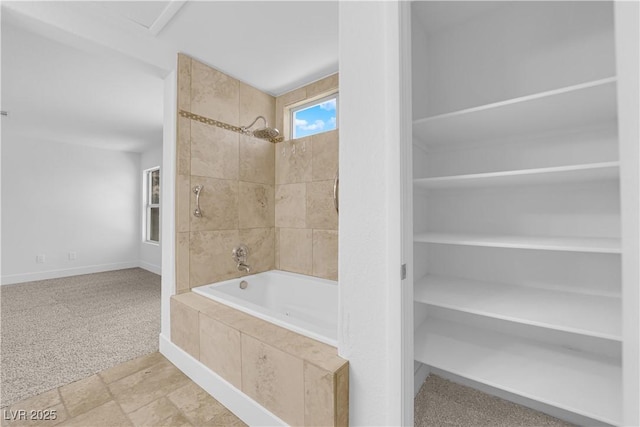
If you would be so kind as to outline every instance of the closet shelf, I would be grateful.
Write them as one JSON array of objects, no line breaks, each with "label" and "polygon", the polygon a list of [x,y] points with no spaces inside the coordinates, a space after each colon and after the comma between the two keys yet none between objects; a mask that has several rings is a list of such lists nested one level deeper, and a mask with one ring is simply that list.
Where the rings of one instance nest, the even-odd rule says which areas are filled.
[{"label": "closet shelf", "polygon": [[597,163],[532,169],[515,170],[499,172],[460,175],[414,179],[415,188],[426,189],[467,188],[478,187],[508,185],[547,184],[585,182],[604,180],[619,180],[619,161]]},{"label": "closet shelf", "polygon": [[490,104],[416,120],[413,123],[413,136],[427,146],[449,145],[468,142],[493,140],[566,129],[576,129],[593,126],[599,124],[614,123],[616,119],[616,77],[603,79]]},{"label": "closet shelf", "polygon": [[478,234],[458,234],[436,233],[427,232],[414,234],[414,242],[421,243],[432,243],[489,247],[521,249],[579,252],[602,253],[610,253],[617,254],[621,253],[621,246],[620,239],[612,238],[583,238],[561,237],[545,237],[523,236]]},{"label": "closet shelf", "polygon": [[620,425],[621,403],[622,399],[621,370],[619,363],[612,359],[571,350],[566,348],[538,343],[522,338],[479,328],[469,325],[428,317],[424,323],[417,328],[414,339],[415,359],[430,366],[494,387],[567,410],[607,423]]},{"label": "closet shelf", "polygon": [[504,320],[617,341],[621,341],[621,302],[620,298],[584,294],[521,286],[500,284],[450,277],[427,275],[414,284],[414,301],[453,310]]}]

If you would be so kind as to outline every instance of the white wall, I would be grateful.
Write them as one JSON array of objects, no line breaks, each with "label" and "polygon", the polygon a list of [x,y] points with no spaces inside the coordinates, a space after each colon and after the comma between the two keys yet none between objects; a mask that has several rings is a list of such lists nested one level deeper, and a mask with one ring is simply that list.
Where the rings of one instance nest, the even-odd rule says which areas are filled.
[{"label": "white wall", "polygon": [[[350,378],[350,425],[402,425],[407,421],[403,418],[402,347],[402,285],[400,270],[402,264],[400,153],[401,142],[400,112],[399,17],[400,5],[396,2],[339,2],[340,55],[340,142],[340,162],[339,317],[339,355],[349,360]],[[409,398],[413,399],[412,389]]]},{"label": "white wall", "polygon": [[[161,274],[161,260],[162,254],[161,245],[144,242],[144,238],[140,237],[140,250],[139,255],[140,263],[140,267],[155,273],[157,274]],[[161,176],[162,174],[162,146],[161,144],[154,148],[140,154],[140,170],[139,175],[141,180],[143,181],[143,171],[151,168],[161,166]],[[141,228],[141,237],[145,230]],[[143,214],[139,219],[142,221]],[[141,221],[141,227],[143,227],[143,223]],[[164,203],[162,199],[160,203]]]},{"label": "white wall", "polygon": [[[140,201],[141,191],[140,154],[99,149],[67,144],[19,139],[3,134],[2,155],[2,284],[14,283],[139,266],[140,236]],[[38,254],[45,254],[45,262],[40,264],[35,261]],[[69,251],[77,252],[77,260],[69,260]]]}]

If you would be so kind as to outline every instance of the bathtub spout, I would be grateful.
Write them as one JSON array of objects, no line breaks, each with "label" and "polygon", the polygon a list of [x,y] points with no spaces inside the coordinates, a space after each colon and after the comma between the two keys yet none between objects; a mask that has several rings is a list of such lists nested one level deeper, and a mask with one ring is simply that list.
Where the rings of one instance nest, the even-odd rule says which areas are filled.
[{"label": "bathtub spout", "polygon": [[251,269],[250,266],[242,262],[238,262],[237,265],[238,272],[239,271],[244,271],[249,274]]}]

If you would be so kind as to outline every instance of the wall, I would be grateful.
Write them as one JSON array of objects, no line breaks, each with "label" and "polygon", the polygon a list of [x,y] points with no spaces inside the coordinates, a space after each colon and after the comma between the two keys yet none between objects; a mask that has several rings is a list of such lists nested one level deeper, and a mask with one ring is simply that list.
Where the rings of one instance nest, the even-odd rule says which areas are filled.
[{"label": "wall", "polygon": [[[157,274],[161,274],[161,260],[162,254],[161,245],[149,243],[145,242],[141,237],[140,242],[139,260],[140,258],[140,267],[153,272]],[[141,181],[143,176],[143,172],[148,169],[159,166],[161,167],[161,176],[162,174],[162,145],[141,153],[140,158],[140,171],[139,173]],[[144,206],[140,209],[143,209],[141,217],[144,215]],[[141,228],[141,233],[144,233],[144,229]],[[164,203],[162,199],[160,203]],[[160,238],[162,242],[162,236]],[[141,227],[143,227],[142,222]]]},{"label": "wall", "polygon": [[[427,87],[418,87],[417,98],[425,101],[416,111],[430,116],[491,103],[615,75],[613,49],[612,3],[608,2],[552,2],[553,14],[549,14],[549,2],[535,2],[502,2],[500,13],[494,13],[490,11],[460,25],[454,25],[436,33],[426,34],[426,47],[429,64],[428,71],[424,70],[425,63],[419,73],[426,76]],[[540,22],[544,22],[544,37],[538,36]],[[466,8],[465,2],[455,2],[461,8]]]},{"label": "wall", "polygon": [[[400,147],[410,143],[403,134],[402,122],[408,115],[400,116],[400,88],[401,84],[399,52],[402,46],[399,39],[401,30],[400,9],[409,5],[403,2],[339,2],[340,56],[340,116],[340,170],[341,186],[339,260],[339,296],[340,312],[338,332],[339,355],[350,362],[350,425],[414,425],[402,416],[403,399],[413,400],[412,392],[407,397],[402,382],[403,345],[412,331],[402,329],[402,293],[408,284],[401,282],[400,269],[402,262],[402,196]],[[409,363],[409,375],[414,374]]]},{"label": "wall", "polygon": [[[2,284],[14,283],[124,268],[137,267],[139,258],[140,214],[140,154],[112,151],[47,141],[20,140],[4,135],[2,150],[2,190],[3,204],[2,227]],[[45,263],[36,263],[37,254],[45,254]],[[70,251],[76,252],[77,259],[69,260]]]},{"label": "wall", "polygon": [[[338,148],[339,132],[335,130],[299,139],[282,142],[276,146],[275,161],[275,233],[276,255],[275,264],[278,269],[335,280],[338,278],[338,215],[335,209],[333,199],[333,186],[338,167]],[[338,73],[283,95],[276,99],[276,112],[279,129],[287,128],[283,122],[282,112],[287,106],[338,88]]]},{"label": "wall", "polygon": [[[176,286],[178,294],[196,286],[242,276],[231,256],[231,250],[242,242],[249,247],[248,263],[254,273],[274,269],[274,180],[275,176],[274,147],[272,143],[206,124],[179,116],[177,133],[176,224]],[[258,115],[265,116],[270,123],[274,123],[275,98],[180,53],[178,57],[178,109],[237,126],[250,124]],[[191,189],[199,184],[204,186],[200,197],[201,219],[192,215],[195,205],[195,196]]]}]

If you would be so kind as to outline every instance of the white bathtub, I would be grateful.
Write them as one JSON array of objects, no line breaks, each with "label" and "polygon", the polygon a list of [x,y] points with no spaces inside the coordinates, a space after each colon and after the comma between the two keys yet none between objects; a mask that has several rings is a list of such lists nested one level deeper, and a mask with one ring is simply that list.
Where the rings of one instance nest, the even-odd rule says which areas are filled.
[{"label": "white bathtub", "polygon": [[[276,270],[265,272],[194,288],[192,291],[239,310],[324,343],[337,347],[338,291],[337,282],[329,280]],[[240,289],[240,283],[243,279],[249,284],[245,289]]]}]

